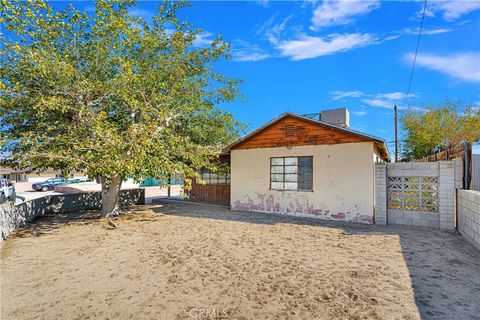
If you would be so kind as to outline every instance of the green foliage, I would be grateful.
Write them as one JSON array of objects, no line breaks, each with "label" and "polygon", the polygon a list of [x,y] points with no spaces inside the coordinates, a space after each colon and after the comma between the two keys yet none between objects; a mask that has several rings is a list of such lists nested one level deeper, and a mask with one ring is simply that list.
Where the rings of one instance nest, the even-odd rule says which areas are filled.
[{"label": "green foliage", "polygon": [[402,125],[405,132],[403,139],[403,160],[407,161],[424,157],[444,148],[452,147],[466,141],[473,143],[480,141],[480,109],[469,106],[459,113],[459,107],[447,101],[442,107],[429,107],[424,111],[407,111],[401,118]]},{"label": "green foliage", "polygon": [[1,34],[0,85],[0,150],[21,166],[41,169],[52,167],[67,172],[74,169],[85,170],[90,177],[100,175],[106,177],[132,175],[140,180],[149,176],[164,179],[169,176],[195,176],[195,170],[203,166],[211,167],[221,148],[238,136],[241,127],[231,114],[215,107],[218,103],[230,102],[238,97],[239,81],[226,78],[213,70],[212,64],[220,59],[229,57],[229,44],[218,37],[210,46],[199,48],[192,45],[201,30],[177,19],[176,12],[184,3],[166,1],[160,5],[152,23],[129,15],[128,8],[135,5],[134,1],[96,1],[96,13],[90,14],[76,10],[73,6],[58,12],[43,1],[1,1],[0,22],[8,34]]}]

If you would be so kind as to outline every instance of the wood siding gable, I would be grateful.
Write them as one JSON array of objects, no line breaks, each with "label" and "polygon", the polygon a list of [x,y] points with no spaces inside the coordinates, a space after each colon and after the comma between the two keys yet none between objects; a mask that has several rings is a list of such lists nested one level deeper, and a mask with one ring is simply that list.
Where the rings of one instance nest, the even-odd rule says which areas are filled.
[{"label": "wood siding gable", "polygon": [[289,115],[287,115],[232,147],[233,150],[238,149],[252,149],[259,148],[282,147],[317,145],[325,145],[345,143],[367,142],[372,141],[372,139],[341,130],[333,128]]}]

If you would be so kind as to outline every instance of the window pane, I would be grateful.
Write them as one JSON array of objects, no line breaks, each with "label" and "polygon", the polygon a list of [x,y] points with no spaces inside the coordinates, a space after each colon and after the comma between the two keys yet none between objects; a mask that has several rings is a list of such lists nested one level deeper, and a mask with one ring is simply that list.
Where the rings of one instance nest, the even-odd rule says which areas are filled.
[{"label": "window pane", "polygon": [[271,187],[272,189],[276,189],[280,190],[283,189],[283,182],[271,182]]},{"label": "window pane", "polygon": [[297,165],[298,161],[298,158],[296,157],[292,157],[290,158],[285,158],[285,165]]},{"label": "window pane", "polygon": [[274,173],[283,173],[284,171],[284,167],[282,166],[272,166],[271,168],[271,172]]},{"label": "window pane", "polygon": [[271,174],[271,181],[274,182],[283,182],[283,174]]},{"label": "window pane", "polygon": [[313,161],[312,157],[301,157],[297,160],[299,161],[299,166],[307,166],[311,167],[312,165],[312,159]]},{"label": "window pane", "polygon": [[291,182],[286,182],[285,185],[285,189],[288,190],[297,190],[297,186],[298,186],[296,182],[295,183]]},{"label": "window pane", "polygon": [[297,173],[298,169],[298,167],[296,166],[285,166],[285,173]]},{"label": "window pane", "polygon": [[283,165],[284,163],[284,158],[271,158],[271,164],[274,165]]},{"label": "window pane", "polygon": [[312,167],[310,166],[299,166],[299,172],[304,173],[306,173],[311,174],[312,172]]},{"label": "window pane", "polygon": [[299,187],[298,185],[299,190],[311,190],[313,189],[313,185],[312,180],[313,182],[312,170],[313,172],[312,165],[312,157],[303,157],[298,159],[299,164],[298,169],[298,175]]},{"label": "window pane", "polygon": [[288,182],[297,182],[298,177],[297,174],[285,174],[285,181]]}]

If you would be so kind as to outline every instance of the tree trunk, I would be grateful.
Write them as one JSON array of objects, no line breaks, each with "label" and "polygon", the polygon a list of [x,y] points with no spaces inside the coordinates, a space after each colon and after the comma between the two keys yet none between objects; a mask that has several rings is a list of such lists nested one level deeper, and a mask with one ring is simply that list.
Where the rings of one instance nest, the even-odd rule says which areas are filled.
[{"label": "tree trunk", "polygon": [[119,199],[120,191],[123,179],[120,175],[107,176],[109,177],[103,176],[101,177],[102,189],[101,196],[102,194],[102,217],[108,216],[115,215],[119,208]]}]

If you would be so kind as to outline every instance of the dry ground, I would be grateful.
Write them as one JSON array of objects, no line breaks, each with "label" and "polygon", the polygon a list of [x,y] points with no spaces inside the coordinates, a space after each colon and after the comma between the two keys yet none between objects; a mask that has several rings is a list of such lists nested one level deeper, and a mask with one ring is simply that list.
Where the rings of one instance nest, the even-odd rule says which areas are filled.
[{"label": "dry ground", "polygon": [[438,231],[332,223],[274,215],[232,212],[222,207],[164,202],[153,206],[137,208],[134,214],[117,219],[118,228],[111,230],[105,221],[92,218],[92,213],[49,216],[36,221],[2,244],[0,265],[1,275],[1,319],[200,319],[205,318],[228,319],[419,319],[480,319],[480,253],[456,235]]}]

